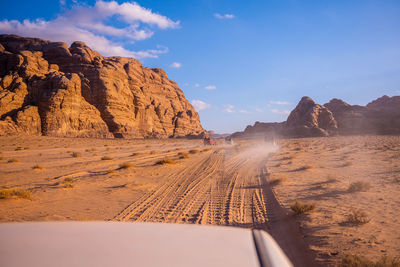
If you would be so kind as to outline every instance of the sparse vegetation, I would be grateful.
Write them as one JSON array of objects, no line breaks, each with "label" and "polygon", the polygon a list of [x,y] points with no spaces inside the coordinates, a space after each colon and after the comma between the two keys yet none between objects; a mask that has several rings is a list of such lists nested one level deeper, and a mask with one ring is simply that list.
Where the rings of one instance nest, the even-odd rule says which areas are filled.
[{"label": "sparse vegetation", "polygon": [[366,213],[367,212],[365,212],[361,210],[352,210],[352,212],[348,215],[347,216],[346,221],[342,222],[345,224],[356,225],[361,225],[370,222],[370,219]]},{"label": "sparse vegetation", "polygon": [[199,150],[197,149],[193,149],[189,150],[189,153],[191,154],[195,154],[199,152]]},{"label": "sparse vegetation", "polygon": [[269,184],[272,186],[276,186],[286,181],[287,179],[287,177],[282,175],[272,175],[270,179]]},{"label": "sparse vegetation", "polygon": [[104,156],[100,159],[103,160],[113,160],[113,158],[109,156]]},{"label": "sparse vegetation", "polygon": [[175,164],[175,162],[171,159],[167,157],[155,163],[158,165],[171,164]]},{"label": "sparse vegetation", "polygon": [[63,184],[64,184],[63,187],[66,188],[72,188],[74,187],[73,183],[73,179],[69,177],[68,177],[64,179]]},{"label": "sparse vegetation", "polygon": [[133,166],[133,164],[129,162],[125,162],[119,165],[119,169],[125,169],[132,168]]},{"label": "sparse vegetation", "polygon": [[29,191],[20,189],[2,189],[4,190],[0,190],[0,199],[16,198],[31,199],[32,197],[31,193]]},{"label": "sparse vegetation", "polygon": [[105,173],[109,174],[113,174],[117,172],[114,170],[109,170]]},{"label": "sparse vegetation", "polygon": [[187,153],[181,152],[179,153],[178,154],[179,158],[181,159],[185,159],[189,158],[189,155]]},{"label": "sparse vegetation", "polygon": [[349,185],[348,192],[363,192],[368,191],[371,187],[370,183],[366,182],[358,181],[356,182],[354,182]]},{"label": "sparse vegetation", "polygon": [[315,203],[303,203],[299,201],[296,201],[295,203],[290,206],[291,210],[293,211],[295,215],[303,214],[304,213],[313,211],[316,207]]},{"label": "sparse vegetation", "polygon": [[140,154],[139,152],[135,152],[130,155],[132,156],[136,156]]},{"label": "sparse vegetation", "polygon": [[400,267],[400,259],[398,258],[391,258],[386,256],[382,256],[377,262],[374,262],[360,255],[347,255],[342,258],[341,267],[394,267]]},{"label": "sparse vegetation", "polygon": [[18,147],[13,150],[18,151],[19,151],[23,149],[22,147]]},{"label": "sparse vegetation", "polygon": [[21,161],[19,159],[13,158],[11,159],[10,159],[6,162],[11,163],[18,163]]},{"label": "sparse vegetation", "polygon": [[81,153],[79,152],[72,152],[72,157],[76,157],[74,158],[78,157],[81,157]]},{"label": "sparse vegetation", "polygon": [[38,164],[37,164],[33,166],[32,169],[35,169],[40,170],[44,168],[40,165]]}]

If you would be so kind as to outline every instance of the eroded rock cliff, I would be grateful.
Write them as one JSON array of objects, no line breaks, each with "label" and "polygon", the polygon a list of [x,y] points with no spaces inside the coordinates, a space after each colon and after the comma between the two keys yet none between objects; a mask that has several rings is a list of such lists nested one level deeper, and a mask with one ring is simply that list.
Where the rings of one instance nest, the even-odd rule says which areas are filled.
[{"label": "eroded rock cliff", "polygon": [[82,42],[74,42],[69,48],[66,43],[45,41],[37,38],[27,38],[11,35],[0,35],[0,134],[14,134],[19,133],[77,137],[104,137],[159,138],[203,135],[205,131],[202,127],[197,113],[174,81],[170,80],[162,69],[152,69],[144,67],[137,59],[118,57],[104,57],[92,50]]}]

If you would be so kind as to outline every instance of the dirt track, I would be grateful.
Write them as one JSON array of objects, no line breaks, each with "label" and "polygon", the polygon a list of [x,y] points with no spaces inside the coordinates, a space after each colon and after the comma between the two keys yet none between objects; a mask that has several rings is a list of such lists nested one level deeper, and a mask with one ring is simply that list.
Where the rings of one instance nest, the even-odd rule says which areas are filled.
[{"label": "dirt track", "polygon": [[120,221],[156,222],[225,225],[264,229],[272,234],[296,266],[310,266],[314,265],[294,221],[289,218],[277,201],[268,183],[268,174],[266,163],[270,154],[275,148],[271,146],[258,146],[242,148],[232,147],[218,148],[208,153],[205,153],[189,166],[183,169],[172,171],[164,183],[128,206],[113,219]]}]

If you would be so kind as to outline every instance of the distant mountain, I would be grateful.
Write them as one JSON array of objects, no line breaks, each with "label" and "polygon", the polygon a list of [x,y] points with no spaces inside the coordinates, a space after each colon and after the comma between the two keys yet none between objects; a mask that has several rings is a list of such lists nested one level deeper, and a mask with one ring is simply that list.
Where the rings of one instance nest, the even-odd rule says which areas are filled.
[{"label": "distant mountain", "polygon": [[23,134],[77,137],[117,137],[140,138],[157,138],[193,136],[203,136],[205,132],[200,123],[199,116],[176,83],[168,78],[163,69],[143,67],[137,59],[120,57],[104,57],[81,42],[75,42],[69,47],[64,42],[53,42],[35,38],[26,38],[13,35],[0,35],[0,135]]},{"label": "distant mountain", "polygon": [[323,105],[316,104],[310,97],[303,97],[295,108],[290,114],[285,122],[277,123],[267,123],[257,122],[252,126],[248,125],[243,132],[237,132],[232,135],[234,137],[246,137],[272,135],[287,137],[313,137],[324,136],[347,135],[380,134],[391,134],[396,135],[400,134],[400,96],[388,97],[386,95],[371,102],[365,106],[351,105],[339,99],[332,99],[330,102]]}]

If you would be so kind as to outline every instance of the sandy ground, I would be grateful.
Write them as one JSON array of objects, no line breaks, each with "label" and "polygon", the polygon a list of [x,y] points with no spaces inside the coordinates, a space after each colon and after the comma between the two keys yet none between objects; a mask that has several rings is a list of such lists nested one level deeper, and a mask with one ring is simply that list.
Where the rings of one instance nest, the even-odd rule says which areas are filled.
[{"label": "sandy ground", "polygon": [[[273,188],[278,199],[287,210],[297,200],[307,203],[316,203],[316,211],[298,216],[297,220],[301,225],[305,240],[317,254],[317,260],[325,265],[337,265],[345,254],[355,254],[362,255],[374,261],[385,255],[393,257],[400,257],[400,137],[380,136],[361,137],[311,138],[292,140],[280,140],[280,152],[271,157],[268,163],[268,168],[271,174],[271,179],[277,178],[283,181]],[[356,225],[347,223],[347,217],[354,210],[360,210],[366,213],[370,221],[365,224]],[[350,184],[360,182],[366,186],[363,191],[349,190]],[[308,165],[307,170],[301,170]]]},{"label": "sandy ground", "polygon": [[[397,256],[400,245],[400,224],[398,220],[400,208],[400,141],[399,137],[348,137],[280,140],[277,147],[255,140],[239,140],[233,145],[220,144],[214,147],[204,147],[200,140],[114,140],[35,137],[0,137],[0,189],[13,188],[28,190],[33,195],[31,200],[18,198],[0,199],[0,221],[96,220],[137,221],[212,224],[264,229],[270,232],[298,266],[311,266],[310,256],[314,257],[323,265],[335,265],[344,254],[353,253],[365,255],[372,259],[385,255]],[[363,225],[353,226],[343,223],[350,212],[354,208],[366,210],[371,221]],[[295,216],[291,214],[289,206],[296,200],[315,203],[317,208],[311,213]],[[365,192],[348,192],[349,185],[357,180],[369,183]],[[281,183],[271,188],[268,183],[270,179],[281,179]],[[160,165],[155,163],[167,157],[175,163]],[[34,169],[34,165],[40,165],[41,169]],[[15,158],[20,162],[8,162]],[[300,170],[308,164],[308,169]],[[121,168],[122,164],[130,168]],[[188,156],[181,158],[182,153]]]}]

